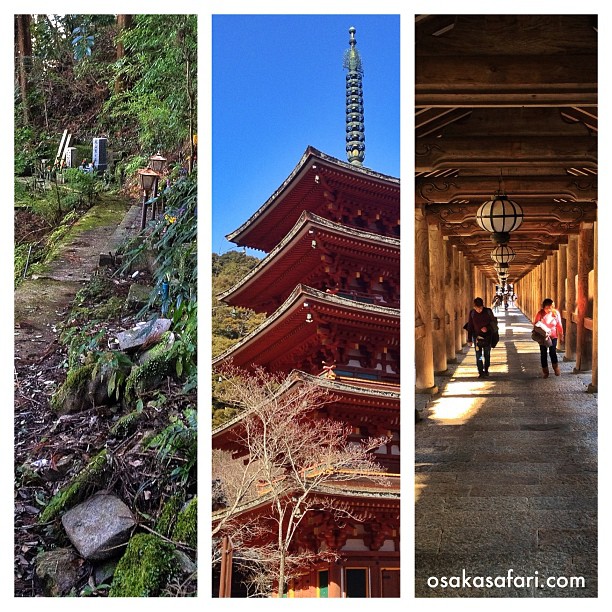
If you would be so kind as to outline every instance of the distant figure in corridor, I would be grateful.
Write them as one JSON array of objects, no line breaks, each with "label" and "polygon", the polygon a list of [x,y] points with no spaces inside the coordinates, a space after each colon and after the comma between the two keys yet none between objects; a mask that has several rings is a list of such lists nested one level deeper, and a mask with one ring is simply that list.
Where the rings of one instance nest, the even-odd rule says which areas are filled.
[{"label": "distant figure in corridor", "polygon": [[479,373],[479,377],[489,377],[490,355],[491,348],[494,348],[499,338],[496,317],[491,309],[484,307],[484,303],[482,298],[478,297],[474,299],[474,307],[469,314],[468,321],[464,326],[468,333],[468,342],[470,347],[475,344],[476,348],[476,360]]},{"label": "distant figure in corridor", "polygon": [[554,307],[554,300],[547,298],[543,300],[541,311],[537,313],[534,321],[534,325],[541,321],[540,327],[544,327],[547,332],[552,343],[549,347],[540,344],[541,362],[543,378],[548,378],[549,372],[547,357],[547,349],[550,356],[551,365],[556,376],[560,376],[560,372],[556,350],[558,340],[563,340],[563,330],[561,316],[559,312]]}]

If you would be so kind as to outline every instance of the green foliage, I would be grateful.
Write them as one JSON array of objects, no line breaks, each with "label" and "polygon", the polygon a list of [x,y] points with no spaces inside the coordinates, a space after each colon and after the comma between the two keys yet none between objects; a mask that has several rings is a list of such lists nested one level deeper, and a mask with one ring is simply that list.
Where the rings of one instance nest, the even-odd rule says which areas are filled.
[{"label": "green foliage", "polygon": [[185,380],[184,392],[188,392],[197,386],[197,301],[184,301],[174,310],[173,317],[173,328],[177,338],[173,347],[173,352],[175,359],[176,376]]},{"label": "green foliage", "polygon": [[[211,331],[212,331],[212,354],[215,356],[222,353],[243,337],[251,332],[265,319],[265,315],[256,313],[250,309],[233,307],[213,299]],[[222,255],[212,254],[212,285],[213,297],[232,287],[259,263],[258,259],[236,251],[231,251]]]},{"label": "green foliage", "polygon": [[166,150],[179,149],[189,138],[190,123],[194,125],[196,116],[197,68],[197,15],[155,15],[135,15],[132,27],[122,32],[121,38],[127,55],[114,64],[115,77],[132,84],[127,90],[113,95],[106,106],[110,130],[122,129],[134,122],[138,127],[138,135],[141,147],[153,151],[159,148]]},{"label": "green foliage", "polygon": [[55,518],[59,513],[72,507],[83,500],[92,488],[100,486],[108,465],[108,453],[105,448],[93,457],[84,469],[65,487],[60,490],[51,500],[47,506],[39,516],[39,523],[45,523]]},{"label": "green foliage", "polygon": [[96,195],[103,191],[104,187],[103,182],[98,178],[96,174],[82,171],[77,168],[69,168],[64,171],[64,176],[68,186],[78,194],[78,203],[85,203],[90,207],[94,204]]},{"label": "green foliage", "polygon": [[156,291],[152,292],[148,307],[152,307],[161,294],[162,283],[169,282],[169,315],[186,300],[197,300],[197,176],[193,174],[180,179],[162,194],[166,204],[165,214],[154,222],[133,240],[123,245],[119,252],[122,254],[122,265],[118,273],[124,273],[130,270],[134,262],[141,260],[148,251],[154,254],[154,276]]},{"label": "green foliage", "polygon": [[130,176],[135,174],[138,169],[145,168],[148,162],[148,156],[140,155],[134,155],[125,163],[124,170],[125,175]]},{"label": "green foliage", "polygon": [[[129,391],[141,392],[148,374],[165,375],[169,373],[167,366],[173,363],[177,378],[185,380],[185,392],[195,388],[197,380],[197,178],[195,173],[180,179],[163,193],[166,204],[166,212],[133,240],[121,246],[122,263],[119,273],[129,272],[134,264],[151,252],[154,256],[153,274],[155,285],[148,302],[138,315],[143,315],[153,308],[159,307],[164,314],[171,317],[176,338],[171,350],[160,354],[155,364],[141,366],[141,370],[133,373],[128,382]],[[162,299],[162,286],[168,285],[168,298]]]},{"label": "green foliage", "polygon": [[30,146],[34,138],[34,133],[31,127],[16,127],[14,134],[14,171],[15,175],[20,176],[32,174],[38,159],[36,151]]},{"label": "green foliage", "polygon": [[132,537],[123,556],[117,565],[108,597],[152,597],[160,595],[172,575],[178,571],[177,563],[174,554],[174,547],[157,536],[150,534],[139,533]]},{"label": "green foliage", "polygon": [[94,44],[94,38],[93,34],[89,34],[89,30],[88,25],[84,24],[76,27],[72,32],[73,38],[70,40],[73,47],[75,61],[79,61],[91,55]]},{"label": "green foliage", "polygon": [[92,372],[92,379],[100,375],[102,383],[107,379],[107,392],[109,397],[115,396],[119,401],[123,386],[129,374],[133,364],[130,358],[124,353],[120,351],[106,351],[97,354]]},{"label": "green foliage", "polygon": [[25,243],[20,245],[16,245],[14,251],[14,286],[16,287],[22,279],[24,273],[29,251],[32,244]]},{"label": "green foliage", "polygon": [[60,335],[60,342],[68,347],[67,367],[71,370],[78,366],[89,356],[100,348],[102,339],[106,333],[104,329],[98,329],[97,321],[89,321],[79,325],[72,325],[64,329]]},{"label": "green foliage", "polygon": [[176,478],[182,486],[188,482],[192,470],[195,466],[197,459],[197,411],[192,408],[186,408],[182,416],[171,416],[169,425],[165,428],[150,441],[147,446],[156,450],[158,460],[167,465],[174,463],[179,464],[171,471],[171,477]]}]

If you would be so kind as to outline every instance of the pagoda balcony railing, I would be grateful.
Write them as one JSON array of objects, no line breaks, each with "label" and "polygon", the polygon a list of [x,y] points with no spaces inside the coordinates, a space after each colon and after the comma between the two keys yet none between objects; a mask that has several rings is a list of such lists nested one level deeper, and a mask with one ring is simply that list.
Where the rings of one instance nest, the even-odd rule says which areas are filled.
[{"label": "pagoda balcony railing", "polygon": [[[311,479],[323,476],[329,485],[351,482],[358,488],[362,488],[364,484],[369,482],[371,486],[376,486],[387,489],[394,489],[399,490],[400,473],[390,473],[382,469],[378,471],[368,471],[352,469],[339,469],[320,464],[300,470],[300,476],[305,479]],[[280,476],[271,483],[263,480],[257,482],[256,487],[258,496],[263,496],[269,494],[273,489],[282,490],[285,485],[280,484],[287,480],[287,476]]]},{"label": "pagoda balcony railing", "polygon": [[379,294],[370,294],[353,290],[340,290],[334,293],[335,295],[359,302],[371,304],[383,305],[392,308],[399,308],[400,303],[399,300],[389,299]]},{"label": "pagoda balcony railing", "polygon": [[[345,365],[336,365],[333,369],[333,378],[336,380],[356,379],[377,382],[384,382],[399,383],[399,374],[384,372],[382,370],[368,369]],[[320,375],[327,378],[332,378],[329,373],[324,372]]]}]

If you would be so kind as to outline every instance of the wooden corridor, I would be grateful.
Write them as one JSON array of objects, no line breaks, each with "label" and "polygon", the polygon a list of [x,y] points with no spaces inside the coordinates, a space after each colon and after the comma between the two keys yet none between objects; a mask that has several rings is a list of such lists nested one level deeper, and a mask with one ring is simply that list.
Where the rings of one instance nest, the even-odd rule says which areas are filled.
[{"label": "wooden corridor", "polygon": [[[444,375],[436,375],[437,396],[416,398],[425,405],[415,426],[416,505],[415,510],[415,596],[421,597],[597,597],[597,393],[587,393],[591,372],[574,373],[575,362],[563,362],[563,352],[559,353],[561,375],[542,380],[538,345],[530,339],[532,324],[515,306],[498,312],[500,343],[491,353],[491,378],[479,379],[473,350],[464,349]],[[494,584],[502,585],[501,576],[507,580],[503,586],[480,586],[476,577],[498,577]],[[458,576],[457,588],[441,588],[441,577]],[[570,585],[571,577],[584,577],[584,587]],[[553,587],[545,583],[550,577],[560,578]],[[508,572],[518,579],[508,586]]]}]

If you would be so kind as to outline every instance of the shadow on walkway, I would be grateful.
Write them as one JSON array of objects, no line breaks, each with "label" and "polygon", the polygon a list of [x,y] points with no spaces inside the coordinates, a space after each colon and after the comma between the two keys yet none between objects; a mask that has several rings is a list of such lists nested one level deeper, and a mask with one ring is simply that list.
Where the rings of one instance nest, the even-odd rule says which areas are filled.
[{"label": "shadow on walkway", "polygon": [[[415,596],[424,597],[597,597],[597,394],[586,393],[591,373],[572,374],[574,364],[560,361],[561,375],[542,380],[538,346],[531,338],[532,325],[517,308],[497,312],[500,328],[500,342],[491,354],[490,378],[478,379],[474,350],[458,355],[458,362],[443,376],[435,377],[440,393],[428,401],[415,428],[416,507],[415,512]],[[442,589],[442,577],[458,577]],[[583,586],[573,579],[584,578]]]}]

